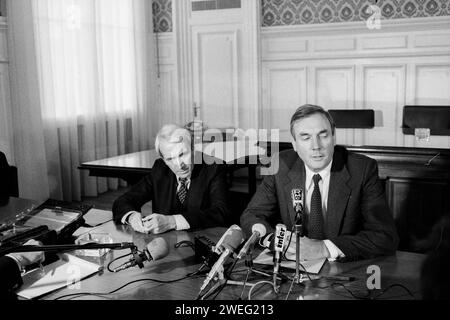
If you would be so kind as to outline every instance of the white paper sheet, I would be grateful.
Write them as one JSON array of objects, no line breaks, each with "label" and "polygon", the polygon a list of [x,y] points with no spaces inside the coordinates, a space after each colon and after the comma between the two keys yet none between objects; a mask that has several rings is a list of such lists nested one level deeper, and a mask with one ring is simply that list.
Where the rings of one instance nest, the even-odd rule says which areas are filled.
[{"label": "white paper sheet", "polygon": [[[318,274],[326,260],[326,258],[322,258],[315,260],[307,260],[301,261],[301,265],[306,269],[304,269],[300,266],[300,271],[305,271],[312,274]],[[273,265],[273,255],[269,249],[265,249],[255,258],[253,262],[256,264],[260,264]],[[283,267],[295,270],[295,261],[289,261],[281,260],[281,267]]]},{"label": "white paper sheet", "polygon": [[79,258],[69,254],[59,254],[60,260],[43,267],[45,270],[36,269],[29,272],[23,276],[23,284],[16,293],[20,296],[29,299],[35,298],[63,287],[72,285],[76,282],[81,280],[86,277],[99,271],[100,266],[96,264]]}]

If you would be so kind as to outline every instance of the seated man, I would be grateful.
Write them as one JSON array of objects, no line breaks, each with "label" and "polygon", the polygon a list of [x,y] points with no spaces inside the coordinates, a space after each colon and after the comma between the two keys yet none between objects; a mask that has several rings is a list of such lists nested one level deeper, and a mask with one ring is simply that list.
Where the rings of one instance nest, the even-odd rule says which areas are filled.
[{"label": "seated man", "polygon": [[[205,228],[218,226],[227,227],[230,216],[227,201],[227,192],[226,173],[224,165],[218,164],[207,165],[194,163],[194,155],[191,144],[191,136],[189,131],[176,125],[170,124],[162,127],[158,133],[155,142],[155,149],[162,158],[155,161],[151,173],[115,201],[113,207],[113,216],[116,223],[130,224],[134,230],[144,233],[152,233],[156,234],[165,232],[169,230],[179,230]],[[152,200],[152,209],[153,213],[143,218],[139,211],[144,204]],[[195,157],[196,160],[202,157]]]},{"label": "seated man", "polygon": [[[378,177],[378,170],[376,161],[365,156],[351,153],[341,146],[335,146],[335,124],[329,113],[319,106],[305,105],[298,108],[292,117],[290,125],[293,149],[281,152],[273,157],[271,167],[277,170],[266,176],[241,217],[241,225],[248,234],[255,225],[260,224],[269,232],[273,232],[273,223],[281,222],[287,226],[288,230],[292,230],[296,220],[296,214],[292,205],[291,194],[293,189],[302,190],[304,195],[302,226],[305,232],[300,244],[301,259],[308,260],[321,258],[353,260],[395,253],[398,243],[398,238],[393,219],[387,204],[384,191]],[[288,251],[289,255],[295,254],[295,236],[293,236]]]}]

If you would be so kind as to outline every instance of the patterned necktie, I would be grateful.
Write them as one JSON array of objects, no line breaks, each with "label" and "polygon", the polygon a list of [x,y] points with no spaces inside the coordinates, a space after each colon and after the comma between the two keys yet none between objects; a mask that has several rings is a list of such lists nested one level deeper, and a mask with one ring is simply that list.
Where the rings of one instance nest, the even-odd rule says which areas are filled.
[{"label": "patterned necktie", "polygon": [[313,177],[314,184],[314,188],[311,199],[311,207],[309,219],[309,227],[308,234],[309,238],[314,239],[322,240],[325,238],[323,229],[324,221],[323,223],[322,206],[321,195],[318,182],[321,180],[321,176],[319,174],[315,174]]},{"label": "patterned necktie", "polygon": [[177,193],[179,199],[182,205],[183,203],[184,205],[185,198],[186,200],[187,190],[187,178],[180,178],[179,181],[180,186],[179,187]]}]

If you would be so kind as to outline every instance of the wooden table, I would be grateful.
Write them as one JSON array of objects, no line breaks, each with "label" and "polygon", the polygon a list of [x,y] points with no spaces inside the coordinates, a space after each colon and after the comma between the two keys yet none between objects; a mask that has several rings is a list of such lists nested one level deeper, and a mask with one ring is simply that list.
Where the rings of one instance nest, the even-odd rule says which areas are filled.
[{"label": "wooden table", "polygon": [[[107,295],[87,295],[73,296],[65,298],[86,299],[135,299],[168,300],[180,299],[191,300],[195,299],[206,276],[190,278],[171,283],[158,283],[149,279],[162,280],[166,281],[181,278],[199,268],[200,264],[195,258],[193,249],[189,247],[174,248],[174,244],[184,240],[192,240],[196,234],[202,234],[216,242],[223,233],[225,228],[215,228],[196,232],[174,231],[160,235],[170,244],[170,252],[168,256],[156,261],[145,262],[144,268],[133,267],[117,273],[112,273],[106,270],[102,274],[98,274],[81,281],[80,289],[63,289],[42,297],[46,299],[53,299],[69,294],[88,292],[93,293],[106,293],[114,290],[132,281],[142,280],[129,285],[113,294]],[[407,287],[413,294],[416,299],[420,298],[419,278],[421,264],[425,255],[398,251],[396,255],[379,257],[374,259],[343,263],[327,261],[320,272],[320,276],[331,276],[335,275],[356,277],[354,281],[335,281],[324,279],[295,284],[290,295],[290,299],[311,299],[328,300],[355,299],[346,289],[350,290],[355,296],[363,296],[368,293],[366,281],[369,275],[367,268],[374,265],[379,266],[381,271],[381,290],[393,284],[400,284]],[[116,225],[111,221],[97,228],[93,232],[106,232],[110,233],[115,242],[132,241],[142,250],[155,236],[137,233],[131,230],[128,226]],[[253,294],[253,299],[276,300],[284,300],[290,284],[287,282],[281,285],[280,295],[269,290],[269,286],[263,286]],[[241,286],[227,285],[216,299],[238,299],[242,290]],[[382,299],[413,299],[406,291],[399,287],[393,287],[382,295]],[[246,268],[243,262],[239,262],[236,266],[232,275],[234,280],[243,280]],[[89,215],[98,222],[101,214],[111,217],[111,212],[94,209],[85,216],[88,223],[92,222]],[[126,254],[130,250],[118,250],[110,253],[106,260]],[[271,280],[258,275],[253,275],[251,281]],[[244,292],[244,298],[247,298],[248,288]],[[122,260],[115,263],[113,267],[126,260]],[[342,285],[332,285],[338,282]],[[269,266],[269,273],[273,268]]]},{"label": "wooden table", "polygon": [[[150,173],[156,159],[160,158],[159,154],[153,149],[92,161],[85,162],[80,165],[78,169],[88,170],[90,176],[121,178],[131,185],[135,184],[146,175]],[[265,156],[266,150],[258,146],[256,141],[252,142],[244,141],[226,141],[224,142],[215,142],[204,144],[196,144],[194,149],[205,155],[209,158],[214,157],[223,161],[227,166],[230,173],[236,170],[244,167],[248,168],[248,190],[252,196],[256,190],[256,167],[259,162],[260,158]]]},{"label": "wooden table", "polygon": [[88,170],[90,176],[106,177],[121,178],[131,185],[135,184],[146,175],[150,173],[156,159],[160,158],[159,154],[154,149],[131,153],[113,157],[92,161],[82,163],[79,167],[79,169]]}]

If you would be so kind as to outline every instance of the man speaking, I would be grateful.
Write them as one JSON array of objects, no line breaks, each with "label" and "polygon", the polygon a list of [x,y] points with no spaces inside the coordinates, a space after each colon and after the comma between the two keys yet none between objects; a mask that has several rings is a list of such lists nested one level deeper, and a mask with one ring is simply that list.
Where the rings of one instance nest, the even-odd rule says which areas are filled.
[{"label": "man speaking", "polygon": [[[378,177],[378,170],[376,161],[365,156],[348,152],[343,146],[336,146],[335,125],[331,115],[321,107],[312,105],[303,105],[297,109],[291,119],[290,126],[293,150],[286,150],[274,156],[272,161],[278,161],[278,165],[271,165],[279,170],[266,176],[241,217],[241,225],[246,233],[250,233],[253,225],[263,224],[269,232],[273,232],[273,223],[282,222],[290,231],[297,221],[298,215],[292,195],[302,193],[304,202],[302,206],[304,235],[301,239],[300,247],[301,259],[306,260],[325,258],[343,260],[353,260],[395,253],[398,243],[398,238],[392,216],[387,204],[383,187]],[[295,253],[295,237],[293,237],[287,253]]]}]

